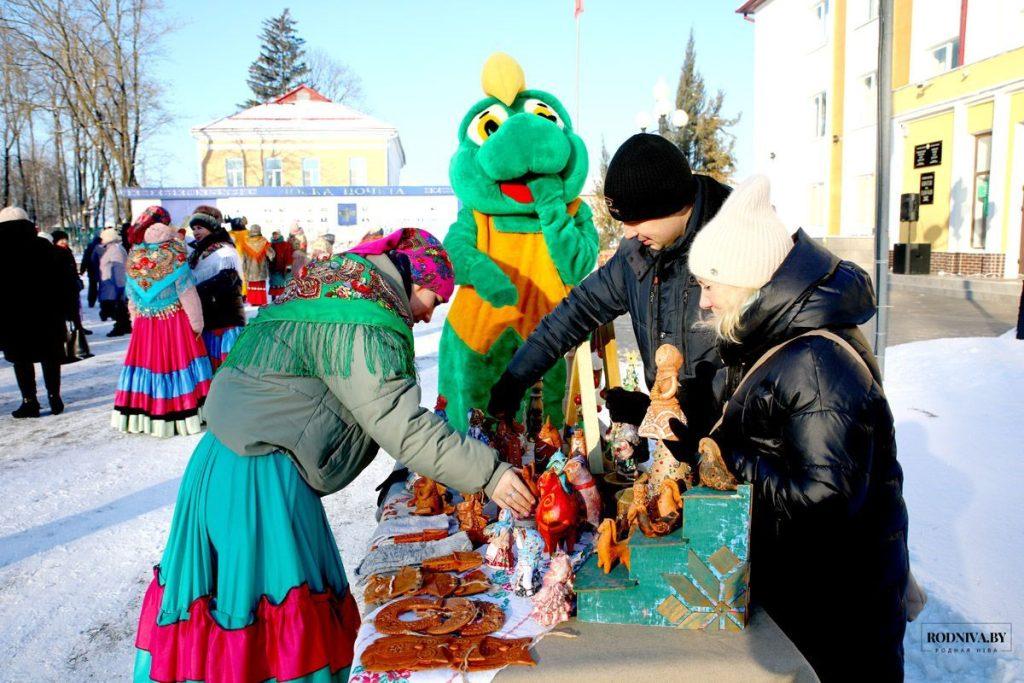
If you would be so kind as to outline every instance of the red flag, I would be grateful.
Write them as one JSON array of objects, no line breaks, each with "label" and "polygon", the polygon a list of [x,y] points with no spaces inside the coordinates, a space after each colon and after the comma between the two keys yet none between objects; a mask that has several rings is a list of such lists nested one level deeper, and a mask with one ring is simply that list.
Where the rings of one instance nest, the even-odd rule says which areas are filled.
[{"label": "red flag", "polygon": [[574,9],[574,18],[578,19],[580,14],[582,14],[584,10],[584,0],[574,0],[575,4]]}]

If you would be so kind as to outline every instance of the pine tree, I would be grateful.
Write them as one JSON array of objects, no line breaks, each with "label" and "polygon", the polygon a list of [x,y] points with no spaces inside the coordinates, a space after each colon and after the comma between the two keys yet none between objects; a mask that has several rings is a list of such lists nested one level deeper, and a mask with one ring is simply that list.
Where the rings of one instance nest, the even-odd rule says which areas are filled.
[{"label": "pine tree", "polygon": [[599,172],[599,178],[595,186],[595,200],[593,204],[593,221],[599,235],[599,245],[602,250],[613,248],[623,233],[622,224],[611,216],[606,203],[604,188],[609,162],[609,154],[602,136],[601,157]]},{"label": "pine tree", "polygon": [[259,57],[250,65],[247,82],[255,96],[243,105],[246,108],[262,104],[269,100],[280,96],[301,84],[308,73],[308,68],[304,60],[305,52],[303,48],[305,41],[297,35],[295,28],[296,21],[291,17],[289,8],[285,8],[280,16],[264,20],[261,38],[262,44]]},{"label": "pine tree", "polygon": [[691,29],[677,89],[676,107],[685,111],[689,116],[688,124],[678,129],[665,122],[660,127],[661,134],[676,144],[686,157],[693,171],[711,176],[720,181],[728,181],[735,169],[735,157],[733,151],[735,136],[727,130],[741,119],[739,115],[733,118],[723,118],[724,92],[720,89],[712,96],[708,96],[703,77],[696,68],[696,54],[694,36]]}]

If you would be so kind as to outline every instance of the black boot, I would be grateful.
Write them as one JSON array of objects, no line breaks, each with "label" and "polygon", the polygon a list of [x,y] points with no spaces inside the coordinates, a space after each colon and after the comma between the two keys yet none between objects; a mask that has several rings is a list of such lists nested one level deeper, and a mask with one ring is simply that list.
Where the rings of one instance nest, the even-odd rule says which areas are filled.
[{"label": "black boot", "polygon": [[11,413],[13,417],[17,419],[22,418],[38,418],[40,415],[40,406],[36,398],[24,399],[22,405],[17,409]]},{"label": "black boot", "polygon": [[[64,410],[64,404],[59,394],[58,395],[50,394],[48,396],[49,403],[51,410],[51,414],[55,416],[61,414]],[[38,410],[38,403],[37,405],[37,412]]]}]

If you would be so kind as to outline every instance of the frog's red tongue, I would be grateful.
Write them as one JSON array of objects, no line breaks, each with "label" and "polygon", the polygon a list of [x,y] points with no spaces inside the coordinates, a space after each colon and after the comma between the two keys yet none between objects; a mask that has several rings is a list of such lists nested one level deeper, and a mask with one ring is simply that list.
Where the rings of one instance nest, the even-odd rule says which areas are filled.
[{"label": "frog's red tongue", "polygon": [[520,203],[529,203],[533,201],[532,193],[526,184],[521,182],[505,182],[499,184],[501,192],[507,196]]}]

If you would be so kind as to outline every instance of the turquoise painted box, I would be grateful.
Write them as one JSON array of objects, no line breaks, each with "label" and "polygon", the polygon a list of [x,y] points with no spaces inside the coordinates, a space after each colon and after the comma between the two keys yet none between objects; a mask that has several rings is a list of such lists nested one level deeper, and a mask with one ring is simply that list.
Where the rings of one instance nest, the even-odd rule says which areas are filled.
[{"label": "turquoise painted box", "polygon": [[576,575],[575,588],[578,600],[577,615],[580,620],[601,623],[634,624],[692,629],[743,630],[748,620],[749,586],[749,554],[752,494],[750,485],[740,485],[736,491],[721,491],[700,487],[689,490],[683,496],[683,523],[680,528],[664,537],[648,538],[636,531],[630,539],[631,569],[619,564],[607,575],[597,565],[597,555],[590,557]]}]

